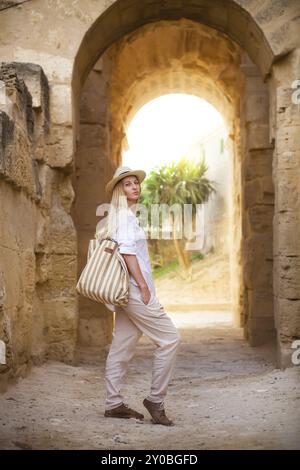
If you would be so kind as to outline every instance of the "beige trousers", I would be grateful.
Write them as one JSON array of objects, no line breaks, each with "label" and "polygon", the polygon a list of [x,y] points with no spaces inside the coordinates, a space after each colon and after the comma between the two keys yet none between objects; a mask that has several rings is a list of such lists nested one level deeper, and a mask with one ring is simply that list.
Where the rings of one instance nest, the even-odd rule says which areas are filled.
[{"label": "beige trousers", "polygon": [[181,337],[170,317],[166,313],[163,306],[159,302],[156,295],[152,293],[148,304],[144,304],[141,294],[140,289],[130,282],[129,295],[129,303],[124,307],[116,307],[115,320],[112,343],[106,361],[105,378],[107,395],[106,396],[105,409],[111,409],[118,406],[124,401],[121,391],[122,382],[134,353],[139,339],[143,333],[157,346],[154,353],[151,387],[150,392],[147,398],[152,401],[163,405],[169,383],[173,376],[176,355],[178,347],[181,342]]}]

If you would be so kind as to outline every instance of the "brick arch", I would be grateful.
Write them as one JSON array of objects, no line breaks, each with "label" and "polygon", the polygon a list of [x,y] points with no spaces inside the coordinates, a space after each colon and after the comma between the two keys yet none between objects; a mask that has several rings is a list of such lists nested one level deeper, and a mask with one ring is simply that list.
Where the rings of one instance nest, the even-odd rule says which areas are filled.
[{"label": "brick arch", "polygon": [[83,84],[93,66],[106,49],[116,41],[125,35],[148,23],[163,20],[178,20],[182,18],[190,19],[211,27],[225,34],[243,48],[248,54],[251,59],[258,67],[263,77],[267,75],[274,60],[275,54],[266,38],[264,33],[253,16],[235,0],[213,0],[181,0],[153,3],[146,0],[118,0],[105,10],[90,27],[85,34],[79,48],[74,61],[73,76],[73,89],[75,100],[78,95]]},{"label": "brick arch", "polygon": [[[238,45],[250,57],[242,65],[245,74],[247,93],[241,96],[242,142],[239,141],[239,129],[236,130],[237,154],[243,155],[243,161],[238,162],[235,170],[235,178],[242,191],[235,193],[236,215],[238,220],[242,219],[242,225],[235,227],[234,240],[242,241],[242,249],[237,245],[236,265],[244,271],[244,285],[241,291],[236,291],[237,304],[244,313],[245,333],[251,344],[258,344],[274,334],[274,312],[276,320],[278,355],[278,364],[290,364],[290,346],[292,339],[299,336],[299,325],[295,300],[299,301],[299,291],[285,275],[285,265],[291,266],[298,277],[299,248],[295,238],[299,210],[298,203],[293,200],[293,191],[287,191],[286,176],[288,182],[292,180],[288,160],[296,158],[299,120],[290,98],[291,93],[290,82],[298,78],[299,50],[299,36],[296,32],[299,22],[299,4],[296,0],[288,4],[274,3],[269,0],[260,5],[256,2],[244,2],[241,7],[242,0],[176,0],[160,2],[144,0],[120,0],[115,2],[98,17],[85,33],[74,60],[72,77],[74,140],[78,135],[77,130],[81,89],[98,58],[102,58],[112,45],[130,33],[138,34],[139,28],[151,23],[184,19],[197,22],[226,36]],[[141,104],[137,98],[131,111],[128,106],[123,125],[129,117]],[[295,122],[290,122],[291,112]],[[118,162],[107,161],[114,166]],[[136,87],[136,95],[141,93]],[[273,257],[274,269],[272,273]]]},{"label": "brick arch", "polygon": [[126,129],[130,121],[139,108],[151,100],[166,93],[189,93],[205,99],[209,102],[222,114],[230,133],[239,114],[239,100],[243,88],[244,76],[240,67],[243,53],[241,48],[224,35],[211,28],[190,20],[182,19],[178,21],[163,21],[146,25],[117,41],[109,50],[108,55],[113,63],[110,87],[110,107],[112,126],[111,151],[111,157],[114,162],[120,161],[124,146],[123,141],[126,137]]},{"label": "brick arch", "polygon": [[[84,101],[80,117],[81,143],[77,161],[79,168],[86,169],[86,176],[82,178],[81,189],[88,184],[92,190],[96,164],[99,168],[98,175],[102,178],[104,184],[109,173],[120,163],[123,149],[126,145],[126,129],[132,117],[142,105],[154,98],[166,93],[184,91],[206,99],[219,110],[223,116],[231,134],[232,174],[232,236],[231,257],[232,301],[236,323],[245,327],[245,335],[253,345],[261,343],[273,335],[272,277],[268,263],[261,263],[262,273],[257,282],[253,278],[255,260],[260,256],[253,231],[262,229],[266,240],[270,240],[272,222],[267,212],[258,212],[255,206],[261,202],[253,200],[253,181],[251,165],[255,165],[247,155],[258,142],[260,149],[257,159],[265,159],[267,163],[257,181],[263,192],[257,191],[258,197],[271,192],[271,176],[272,151],[265,148],[268,144],[262,139],[257,139],[268,126],[264,109],[268,107],[267,93],[259,71],[242,48],[223,33],[211,27],[182,17],[179,21],[167,20],[152,22],[124,35],[107,49],[85,82],[83,89]],[[86,234],[83,224],[93,226],[92,216],[87,217],[86,209],[81,213],[81,207],[91,207],[96,203],[90,200],[93,193],[82,190],[78,195],[78,212],[80,223],[78,227],[79,249]],[[105,115],[107,119],[103,128],[103,117],[97,131],[97,121],[93,117],[96,96],[95,91],[100,87],[101,75],[106,84],[105,91],[98,95],[99,103],[107,105]],[[248,116],[241,132],[241,103],[256,105],[250,91],[254,87],[259,96],[259,108],[252,119],[250,108],[242,111],[243,117]],[[94,135],[102,132],[105,127],[108,136],[106,148],[98,148]],[[87,161],[92,159],[91,151],[87,152],[92,141],[95,141],[93,171],[92,175]],[[249,117],[253,122],[254,133],[245,138]],[[266,300],[259,297],[262,284],[269,295]],[[244,190],[249,192],[251,199],[246,208]],[[246,74],[254,78],[248,81],[248,90],[245,95]],[[99,203],[104,196],[99,188],[96,193]],[[100,164],[104,168],[111,166],[111,171],[100,171]],[[263,308],[267,311],[268,318],[261,318]],[[91,321],[82,318],[81,323],[86,325]],[[246,174],[250,175],[248,184],[245,179]],[[247,222],[242,229],[242,218]],[[246,257],[247,252],[251,253],[251,259]],[[259,311],[259,319],[254,315]],[[241,143],[241,133],[244,138]],[[107,68],[102,64],[107,63]]]}]

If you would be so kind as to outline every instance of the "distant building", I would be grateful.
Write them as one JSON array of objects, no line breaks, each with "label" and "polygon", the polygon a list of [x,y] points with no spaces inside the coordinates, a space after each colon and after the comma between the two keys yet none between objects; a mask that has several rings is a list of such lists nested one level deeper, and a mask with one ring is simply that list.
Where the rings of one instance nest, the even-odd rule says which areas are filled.
[{"label": "distant building", "polygon": [[[228,244],[229,210],[230,178],[230,156],[225,144],[227,137],[227,132],[225,127],[221,126],[207,136],[201,138],[193,143],[186,154],[189,159],[196,159],[204,157],[208,168],[205,176],[214,182],[217,193],[212,193],[207,203],[204,203],[203,214],[204,231],[203,246],[199,248],[202,252],[206,253],[210,251],[227,253],[229,249]],[[191,243],[187,243],[185,248],[189,249]]]}]

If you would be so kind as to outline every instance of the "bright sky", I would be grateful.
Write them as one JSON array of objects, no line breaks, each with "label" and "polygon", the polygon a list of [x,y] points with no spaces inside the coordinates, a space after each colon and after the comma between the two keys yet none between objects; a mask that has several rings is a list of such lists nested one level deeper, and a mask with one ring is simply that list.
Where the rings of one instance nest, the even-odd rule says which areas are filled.
[{"label": "bright sky", "polygon": [[144,105],[136,114],[132,120],[127,130],[127,137],[129,146],[129,150],[123,153],[123,164],[135,168],[139,167],[143,169],[147,172],[155,166],[175,160],[180,159],[194,141],[198,140],[218,128],[224,124],[222,117],[218,111],[206,101],[196,96],[180,93],[168,94],[157,98]]}]

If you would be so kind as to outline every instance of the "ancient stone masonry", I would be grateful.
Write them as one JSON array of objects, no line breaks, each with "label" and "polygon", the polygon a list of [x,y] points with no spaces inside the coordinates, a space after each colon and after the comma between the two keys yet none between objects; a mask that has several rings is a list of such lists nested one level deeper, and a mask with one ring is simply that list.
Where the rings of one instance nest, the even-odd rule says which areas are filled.
[{"label": "ancient stone masonry", "polygon": [[4,387],[10,377],[26,374],[32,363],[39,363],[50,357],[72,362],[76,337],[76,298],[73,290],[76,273],[76,247],[72,220],[69,214],[73,196],[73,191],[63,165],[62,171],[51,167],[53,155],[56,151],[50,125],[49,98],[49,87],[47,78],[39,65],[28,63],[0,63],[0,200],[0,340],[5,343],[5,361],[0,366],[0,381]]},{"label": "ancient stone masonry", "polygon": [[[35,159],[33,159],[31,151],[36,141],[35,130],[35,118],[32,97],[22,77],[21,71],[25,72],[25,68],[23,64],[18,64],[14,63],[8,64],[2,63],[0,71],[0,79],[2,83],[2,93],[3,107],[6,111],[1,111],[2,133],[1,174],[4,179],[19,188],[23,190],[36,201],[39,199],[39,182],[36,174]],[[49,116],[47,116],[45,130],[48,131]],[[24,159],[24,151],[28,155]],[[28,64],[31,68],[34,66]],[[49,88],[46,88],[46,94]]]},{"label": "ancient stone masonry", "polygon": [[274,131],[276,135],[273,174],[276,190],[276,202],[274,220],[274,265],[273,271],[274,279],[274,303],[275,323],[277,332],[278,356],[278,364],[283,367],[290,365],[291,347],[293,341],[300,338],[300,203],[300,100],[293,97],[295,90],[292,85],[295,80],[300,78],[300,47],[289,55],[286,61],[282,60],[275,64],[272,80],[272,86],[274,93],[273,105],[274,109],[273,114],[276,118],[274,125]]},{"label": "ancient stone masonry", "polygon": [[[115,163],[111,161],[112,148],[111,139],[110,95],[108,90],[111,79],[111,70],[112,62],[107,52],[95,64],[86,81],[82,92],[80,106],[79,141],[76,152],[76,170],[73,176],[73,184],[76,189],[77,196],[72,208],[72,216],[77,230],[78,250],[78,275],[86,263],[86,256],[89,240],[94,236],[96,225],[99,220],[96,216],[96,210],[98,205],[105,200],[104,184],[108,181],[112,172],[112,168]],[[78,330],[78,346],[104,345],[111,341],[112,337],[113,316],[109,315],[105,306],[81,296],[78,302],[79,309]]]},{"label": "ancient stone masonry", "polygon": [[252,345],[259,345],[275,337],[274,315],[272,279],[273,259],[273,241],[272,237],[274,208],[274,187],[272,177],[273,144],[270,139],[269,124],[269,98],[268,87],[262,80],[256,66],[245,59],[242,68],[245,74],[245,92],[242,97],[241,103],[242,129],[242,171],[244,175],[243,186],[243,217],[242,221],[243,241],[244,303],[244,317],[245,335]]},{"label": "ancient stone masonry", "polygon": [[104,188],[127,147],[126,130],[131,119],[146,102],[165,93],[176,92],[192,93],[206,99],[219,110],[228,126],[232,182],[231,210],[231,294],[236,323],[244,327],[245,336],[252,346],[277,339],[278,367],[291,366],[292,342],[300,337],[300,265],[299,260],[300,200],[299,196],[300,174],[300,104],[292,101],[292,83],[300,79],[300,0],[98,0],[23,0],[0,0],[0,339],[6,343],[6,364],[0,365],[2,380],[25,373],[30,365],[51,358],[73,362],[76,342],[107,345],[112,336],[112,318],[99,306],[80,299],[80,317],[75,285],[86,258],[86,249],[98,219],[95,214],[97,206],[106,201]]},{"label": "ancient stone masonry", "polygon": [[0,0],[0,11],[3,10],[17,6],[18,4],[25,3],[27,1],[31,1],[29,0]]},{"label": "ancient stone masonry", "polygon": [[[283,167],[289,160],[296,163],[299,150],[299,105],[290,106],[291,83],[299,77],[299,53],[300,5],[298,0],[271,2],[232,0],[210,2],[205,0],[152,2],[140,1],[116,2],[102,15],[98,15],[76,54],[72,85],[78,110],[83,83],[101,51],[108,50],[114,63],[111,82],[112,148],[110,160],[117,163],[126,144],[126,124],[144,102],[160,94],[180,89],[186,92],[197,92],[195,85],[199,83],[198,92],[217,106],[221,99],[213,100],[224,76],[223,98],[237,76],[234,65],[223,74],[217,70],[224,58],[216,58],[223,45],[214,43],[214,32],[202,42],[197,39],[196,27],[187,25],[194,20],[203,29],[207,26],[226,37],[223,44],[230,38],[234,44],[233,51],[238,44],[248,58],[241,65],[242,75],[245,79],[244,89],[240,89],[243,80],[237,79],[238,87],[233,87],[237,97],[222,108],[223,116],[230,108],[233,112],[229,118],[233,152],[232,167],[233,214],[232,221],[232,289],[236,321],[244,326],[245,336],[253,346],[273,340],[277,334],[278,366],[291,366],[291,342],[299,337],[299,297],[295,286],[299,285],[300,274],[298,261],[299,251],[299,169],[286,171]],[[195,82],[191,73],[195,70],[193,55],[199,60],[205,73],[201,74],[201,68],[195,72]],[[218,72],[208,87],[204,86],[210,73]],[[169,36],[170,27],[174,28],[173,35]],[[189,72],[184,80],[184,68]],[[288,203],[288,211],[283,207]],[[210,96],[204,93],[210,90]]]}]

